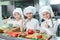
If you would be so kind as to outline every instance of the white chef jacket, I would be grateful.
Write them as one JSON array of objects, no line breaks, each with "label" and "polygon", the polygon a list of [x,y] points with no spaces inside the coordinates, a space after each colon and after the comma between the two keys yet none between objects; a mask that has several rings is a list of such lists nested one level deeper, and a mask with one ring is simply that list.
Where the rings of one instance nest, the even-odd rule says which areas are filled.
[{"label": "white chef jacket", "polygon": [[[41,23],[41,29],[40,30],[44,30],[48,35],[53,35],[53,30],[55,28],[54,25],[55,25],[56,21],[53,19],[53,24],[52,23],[51,19],[47,20]],[[47,21],[47,23],[49,25],[50,28],[47,28],[45,27],[46,21]],[[53,26],[52,26],[53,25]]]},{"label": "white chef jacket", "polygon": [[24,27],[26,28],[26,32],[28,29],[33,29],[34,30],[38,29],[39,31],[39,23],[37,19],[32,18],[31,20],[26,19],[26,21],[24,25]]}]

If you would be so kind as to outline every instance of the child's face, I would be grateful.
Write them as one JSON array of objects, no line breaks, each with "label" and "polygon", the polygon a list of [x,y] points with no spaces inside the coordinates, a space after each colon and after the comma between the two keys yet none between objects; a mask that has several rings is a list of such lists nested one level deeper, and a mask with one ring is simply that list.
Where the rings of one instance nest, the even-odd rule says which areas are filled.
[{"label": "child's face", "polygon": [[17,12],[14,13],[14,18],[16,19],[20,19],[20,14]]},{"label": "child's face", "polygon": [[43,12],[42,16],[43,14],[43,18],[48,19],[52,18],[51,17],[49,13],[47,12]]},{"label": "child's face", "polygon": [[32,13],[30,12],[28,13],[26,13],[27,18],[30,19],[32,18]]}]

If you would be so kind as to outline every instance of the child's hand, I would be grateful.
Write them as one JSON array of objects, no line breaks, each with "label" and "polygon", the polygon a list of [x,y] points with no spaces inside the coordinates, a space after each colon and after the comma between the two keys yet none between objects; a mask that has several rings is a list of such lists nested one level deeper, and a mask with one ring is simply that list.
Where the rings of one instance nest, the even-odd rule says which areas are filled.
[{"label": "child's hand", "polygon": [[4,21],[6,23],[11,19],[11,15],[9,18]]},{"label": "child's hand", "polygon": [[46,20],[45,27],[48,28],[49,28],[49,26]]}]

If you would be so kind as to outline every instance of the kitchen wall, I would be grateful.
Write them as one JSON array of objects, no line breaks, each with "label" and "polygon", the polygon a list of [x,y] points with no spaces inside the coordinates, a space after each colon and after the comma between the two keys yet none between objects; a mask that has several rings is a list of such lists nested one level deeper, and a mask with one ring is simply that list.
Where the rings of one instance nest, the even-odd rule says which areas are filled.
[{"label": "kitchen wall", "polygon": [[[15,2],[17,1],[18,2],[18,1],[18,0],[12,0],[8,1],[10,0],[1,0],[2,2],[9,1],[10,3],[10,5],[6,5],[7,9],[6,7],[6,10],[7,12],[4,11],[5,9],[1,10],[4,12],[2,13],[4,17],[6,14],[7,17],[12,16],[14,16],[12,14],[14,9],[17,7],[22,7],[22,9],[23,9],[28,6],[31,5],[35,7],[36,7],[37,14],[39,11],[39,0],[37,2],[37,0],[19,0],[19,1],[20,1],[22,1],[18,3]],[[25,2],[24,3],[24,1],[25,1]],[[25,3],[26,3],[26,4],[25,5]],[[4,8],[5,8],[5,7],[4,6]],[[5,15],[4,16],[4,14],[5,14]]]}]

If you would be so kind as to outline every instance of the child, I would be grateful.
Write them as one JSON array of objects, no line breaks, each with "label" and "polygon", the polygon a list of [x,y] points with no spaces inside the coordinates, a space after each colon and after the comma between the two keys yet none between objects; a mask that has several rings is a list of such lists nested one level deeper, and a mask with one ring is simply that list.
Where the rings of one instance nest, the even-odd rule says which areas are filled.
[{"label": "child", "polygon": [[33,18],[33,16],[36,12],[36,11],[35,7],[31,6],[29,6],[24,9],[24,14],[27,18],[25,21],[24,26],[26,29],[27,32],[29,29],[33,29],[34,31],[39,30],[39,23],[37,19]]},{"label": "child", "polygon": [[13,18],[14,16],[15,20],[11,20],[9,17],[7,20],[7,24],[13,24],[15,27],[16,25],[16,29],[13,30],[18,30],[20,27],[20,31],[23,31],[23,26],[22,28],[23,22],[22,24],[23,14],[21,8],[16,8],[15,10],[14,8],[13,14]]},{"label": "child", "polygon": [[[56,20],[52,19],[53,16],[54,18],[53,12],[50,6],[44,6],[43,8],[42,6],[40,13],[41,11],[40,15],[45,21],[44,20],[41,24],[41,32],[40,30],[41,33],[45,32],[48,36],[48,37],[52,37],[50,36],[54,35],[52,38],[54,38],[54,40],[55,40],[57,39],[53,37],[55,36],[55,34],[54,34],[56,30],[54,30],[54,28],[57,29]],[[43,30],[43,31],[42,32],[42,30]]]}]

